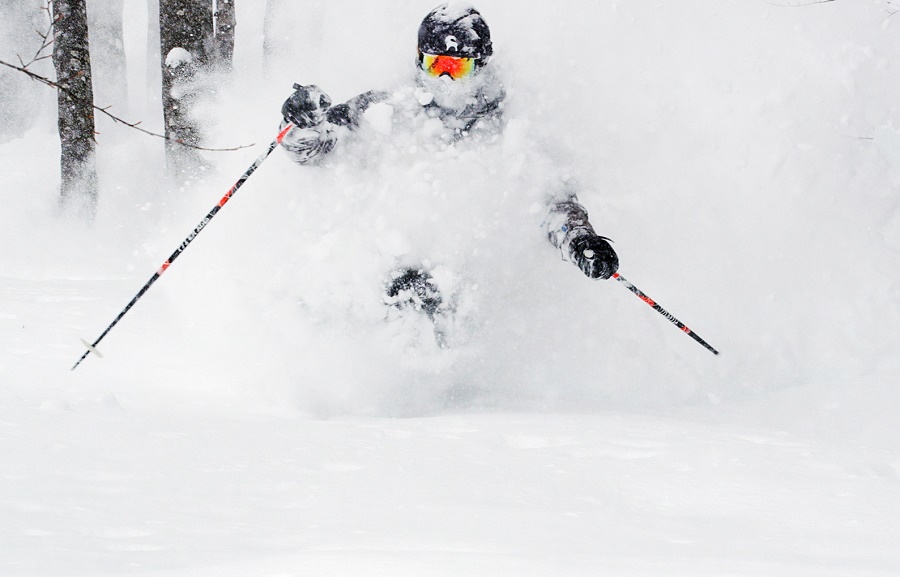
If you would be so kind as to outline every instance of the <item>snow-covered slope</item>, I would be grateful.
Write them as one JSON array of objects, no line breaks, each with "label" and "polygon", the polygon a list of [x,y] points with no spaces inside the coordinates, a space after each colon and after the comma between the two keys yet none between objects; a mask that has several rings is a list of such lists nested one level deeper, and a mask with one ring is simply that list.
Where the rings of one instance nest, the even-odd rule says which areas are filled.
[{"label": "snow-covered slope", "polygon": [[[202,110],[211,145],[258,143],[255,148],[207,156],[212,166],[200,183],[166,183],[160,143],[100,120],[101,205],[90,226],[57,211],[53,95],[26,136],[1,144],[0,305],[0,574],[21,576],[220,575],[623,575],[886,576],[900,573],[900,469],[897,376],[900,366],[900,168],[894,126],[900,126],[897,21],[883,0],[782,7],[765,2],[589,2],[528,4],[486,0],[478,5],[493,29],[497,65],[506,77],[511,128],[497,148],[480,153],[384,155],[366,165],[326,171],[296,167],[277,150],[155,286],[76,371],[68,370],[83,352],[80,337],[93,341],[275,135],[280,105],[294,82],[317,83],[338,102],[364,90],[393,86],[408,75],[416,26],[432,3],[404,0],[388,7],[359,2],[313,3],[283,14],[288,38],[281,57],[262,66],[262,1],[238,4],[237,78]],[[411,238],[451,256],[451,246],[470,256],[447,275],[478,295],[456,350],[429,350],[412,332],[379,324],[383,256]],[[571,177],[599,232],[614,239],[625,276],[723,352],[715,358],[615,282],[589,282],[530,230],[527,193],[559,171]],[[439,199],[436,226],[483,224],[477,234],[434,237],[394,234],[421,204],[423,190]],[[142,7],[128,2],[130,79],[146,79]],[[158,124],[151,102],[131,93],[129,114]]]}]

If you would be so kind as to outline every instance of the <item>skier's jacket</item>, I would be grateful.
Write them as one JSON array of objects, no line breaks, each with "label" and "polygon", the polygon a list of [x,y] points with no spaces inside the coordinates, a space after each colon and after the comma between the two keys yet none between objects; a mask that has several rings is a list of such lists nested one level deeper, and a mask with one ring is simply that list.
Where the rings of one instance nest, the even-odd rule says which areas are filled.
[{"label": "skier's jacket", "polygon": [[[323,122],[311,127],[291,129],[282,142],[282,146],[296,163],[306,165],[319,164],[334,149],[343,128],[353,132],[359,127],[363,114],[374,104],[387,101],[394,103],[399,100],[420,108],[427,116],[440,119],[447,128],[451,130],[455,139],[480,138],[501,133],[504,127],[503,108],[504,92],[502,88],[491,93],[483,91],[468,100],[468,104],[459,111],[440,106],[432,99],[423,96],[423,91],[400,91],[392,93],[383,91],[369,91],[328,109]],[[546,191],[547,204],[544,228],[550,243],[559,249],[563,259],[578,264],[571,247],[572,241],[583,236],[596,234],[589,220],[587,211],[578,201],[572,189]],[[281,127],[285,127],[288,121],[283,120]]]}]

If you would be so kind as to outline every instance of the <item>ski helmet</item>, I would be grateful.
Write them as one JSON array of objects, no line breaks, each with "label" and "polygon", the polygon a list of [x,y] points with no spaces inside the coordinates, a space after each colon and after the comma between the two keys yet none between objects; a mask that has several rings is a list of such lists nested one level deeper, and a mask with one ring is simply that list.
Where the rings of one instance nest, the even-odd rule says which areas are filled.
[{"label": "ski helmet", "polygon": [[436,7],[423,19],[418,32],[418,49],[420,54],[443,55],[477,59],[479,65],[485,64],[492,54],[492,46],[489,27],[478,11],[469,4],[458,2],[447,2]]}]

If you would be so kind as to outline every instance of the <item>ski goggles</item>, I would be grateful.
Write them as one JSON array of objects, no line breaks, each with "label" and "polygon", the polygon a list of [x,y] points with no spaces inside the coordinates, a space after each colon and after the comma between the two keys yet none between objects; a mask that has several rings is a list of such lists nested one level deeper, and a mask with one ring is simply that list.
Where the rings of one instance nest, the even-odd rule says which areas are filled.
[{"label": "ski goggles", "polygon": [[429,75],[435,77],[440,77],[447,73],[454,81],[468,76],[472,74],[476,67],[476,58],[457,57],[444,55],[437,55],[420,52],[420,66]]}]

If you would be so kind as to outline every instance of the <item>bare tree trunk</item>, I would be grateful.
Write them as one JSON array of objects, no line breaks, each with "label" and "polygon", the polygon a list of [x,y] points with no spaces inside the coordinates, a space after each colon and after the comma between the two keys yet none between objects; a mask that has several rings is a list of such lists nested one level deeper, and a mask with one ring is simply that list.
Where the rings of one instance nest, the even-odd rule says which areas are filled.
[{"label": "bare tree trunk", "polygon": [[[296,9],[296,0],[266,0],[263,36],[264,71],[272,80],[287,74],[294,74],[297,68],[297,54],[315,54],[322,50],[323,42],[323,30],[325,26],[325,9],[320,2],[308,2],[303,4],[303,18],[299,21],[293,18],[293,13]],[[302,65],[303,72],[313,78],[319,75],[319,58],[306,58]],[[282,77],[279,81],[287,83],[300,80],[296,78]]]},{"label": "bare tree trunk", "polygon": [[215,45],[215,63],[216,67],[223,71],[230,71],[232,68],[236,22],[235,5],[235,0],[216,0],[214,35]]},{"label": "bare tree trunk", "polygon": [[57,75],[57,83],[66,89],[58,91],[58,125],[61,144],[61,197],[64,204],[83,207],[92,214],[95,209],[97,200],[97,182],[95,156],[93,93],[85,0],[53,0],[53,32],[54,42],[53,59]]},{"label": "bare tree trunk", "polygon": [[213,50],[213,0],[160,0],[160,30],[161,50],[165,66],[165,58],[173,48],[181,48],[188,51],[192,56],[195,63],[200,66],[205,66],[209,64]]},{"label": "bare tree trunk", "polygon": [[[162,99],[165,133],[170,138],[192,145],[200,145],[200,130],[190,117],[191,105],[198,97],[195,82],[197,72],[210,65],[214,49],[212,0],[159,0],[160,41],[162,61]],[[166,155],[170,173],[177,177],[189,176],[201,166],[199,155],[194,151],[167,140]]]},{"label": "bare tree trunk", "polygon": [[120,109],[128,105],[127,76],[123,35],[123,0],[91,0],[88,9],[89,26],[90,30],[95,91],[99,102],[104,106],[111,104]]},{"label": "bare tree trunk", "polygon": [[[44,0],[0,0],[0,48],[0,52],[5,56],[17,54],[26,60],[31,57],[42,42],[35,32],[43,33],[47,31],[49,19]],[[43,87],[23,75],[5,72],[0,74],[0,142],[20,136],[33,125],[42,107]],[[40,68],[42,63],[34,63],[33,68]]]},{"label": "bare tree trunk", "polygon": [[271,71],[272,67],[277,65],[275,62],[279,60],[284,51],[283,46],[290,43],[290,30],[282,23],[282,16],[285,4],[284,0],[266,0],[266,8],[264,18],[263,45],[264,67],[266,72]]},{"label": "bare tree trunk", "polygon": [[[146,69],[147,73],[146,78],[147,82],[146,87],[153,87],[161,86],[161,69],[160,64],[164,59],[164,55],[159,54],[161,50],[160,29],[160,12],[159,0],[148,0],[147,4],[148,8],[147,54]],[[147,89],[147,104],[158,108],[160,93]]]}]

